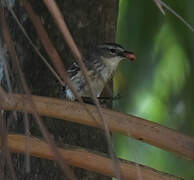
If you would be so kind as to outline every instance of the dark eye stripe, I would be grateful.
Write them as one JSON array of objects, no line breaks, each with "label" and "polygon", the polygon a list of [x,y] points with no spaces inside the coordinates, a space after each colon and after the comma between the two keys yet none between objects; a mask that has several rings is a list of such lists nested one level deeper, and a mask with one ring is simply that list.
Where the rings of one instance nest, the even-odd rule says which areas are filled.
[{"label": "dark eye stripe", "polygon": [[110,49],[111,53],[116,53],[116,49]]}]

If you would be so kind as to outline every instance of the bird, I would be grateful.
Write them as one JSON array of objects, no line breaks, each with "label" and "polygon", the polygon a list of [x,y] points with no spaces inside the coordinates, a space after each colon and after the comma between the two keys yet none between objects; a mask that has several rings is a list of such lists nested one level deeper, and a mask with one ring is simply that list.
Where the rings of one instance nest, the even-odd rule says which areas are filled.
[{"label": "bird", "polygon": [[[120,45],[116,43],[104,43],[99,45],[98,45],[91,49],[87,54],[84,59],[84,61],[86,68],[87,68],[89,77],[91,81],[91,85],[94,90],[96,97],[100,97],[101,94],[106,84],[112,77],[118,66],[119,62],[123,59],[132,61],[136,59],[136,57],[134,53],[130,51],[125,50],[125,48]],[[68,69],[67,71],[70,77],[72,84],[79,96],[84,97],[91,97],[90,89],[82,71],[78,64],[75,61]],[[65,93],[65,98],[72,101],[77,100],[68,86],[65,86],[64,95]]]}]

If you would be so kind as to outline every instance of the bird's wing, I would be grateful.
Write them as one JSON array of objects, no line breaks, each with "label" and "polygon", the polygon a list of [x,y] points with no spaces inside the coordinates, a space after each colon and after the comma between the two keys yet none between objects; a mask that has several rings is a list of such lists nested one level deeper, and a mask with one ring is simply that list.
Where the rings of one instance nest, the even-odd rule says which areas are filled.
[{"label": "bird's wing", "polygon": [[69,73],[70,77],[72,77],[76,75],[79,70],[80,72],[80,68],[76,62],[75,62],[68,68],[67,72]]},{"label": "bird's wing", "polygon": [[[69,66],[67,72],[69,73],[70,77],[72,77],[76,75],[81,69],[77,63],[75,61],[73,64]],[[94,59],[93,58],[93,63],[92,60],[90,58],[86,60],[85,58],[83,61],[88,71],[89,70],[95,68],[93,67],[95,62],[98,60]]]}]

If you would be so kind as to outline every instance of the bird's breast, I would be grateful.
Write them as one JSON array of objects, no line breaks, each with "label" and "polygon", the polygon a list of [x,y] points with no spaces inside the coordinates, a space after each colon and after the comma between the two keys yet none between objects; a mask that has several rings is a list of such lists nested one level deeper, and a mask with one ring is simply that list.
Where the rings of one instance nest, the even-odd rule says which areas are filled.
[{"label": "bird's breast", "polygon": [[[100,65],[102,66],[96,65],[93,68],[88,71],[88,74],[90,78],[91,85],[95,93],[96,97],[99,97],[103,90],[105,85],[107,82],[111,77],[113,70],[108,67],[105,65]],[[91,97],[91,95],[88,84],[82,72],[80,70],[80,72],[75,75],[75,76],[71,78],[73,87],[74,87],[78,94],[83,97]],[[69,89],[67,87],[66,92],[66,97],[71,100],[74,100],[73,95]]]}]

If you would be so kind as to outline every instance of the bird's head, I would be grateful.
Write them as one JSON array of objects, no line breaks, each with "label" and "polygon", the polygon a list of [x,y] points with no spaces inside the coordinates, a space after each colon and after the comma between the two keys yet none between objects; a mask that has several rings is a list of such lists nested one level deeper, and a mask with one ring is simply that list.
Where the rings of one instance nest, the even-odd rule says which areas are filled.
[{"label": "bird's head", "polygon": [[118,62],[122,59],[130,60],[132,61],[136,59],[135,54],[131,52],[124,49],[121,45],[114,43],[104,43],[106,44],[102,44],[98,46],[99,52],[100,50],[101,57],[102,57],[107,61],[118,61]]}]

